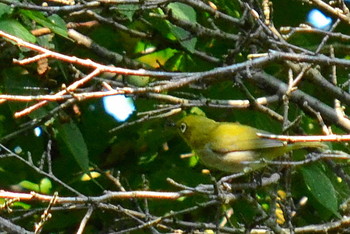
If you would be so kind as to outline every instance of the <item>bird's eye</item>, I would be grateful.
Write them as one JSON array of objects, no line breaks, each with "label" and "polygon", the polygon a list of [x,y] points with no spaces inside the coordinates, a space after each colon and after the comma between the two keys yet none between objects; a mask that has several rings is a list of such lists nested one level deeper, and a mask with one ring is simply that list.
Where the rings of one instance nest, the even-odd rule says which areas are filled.
[{"label": "bird's eye", "polygon": [[184,133],[186,131],[187,127],[188,126],[184,123],[181,123],[179,127],[181,132]]}]

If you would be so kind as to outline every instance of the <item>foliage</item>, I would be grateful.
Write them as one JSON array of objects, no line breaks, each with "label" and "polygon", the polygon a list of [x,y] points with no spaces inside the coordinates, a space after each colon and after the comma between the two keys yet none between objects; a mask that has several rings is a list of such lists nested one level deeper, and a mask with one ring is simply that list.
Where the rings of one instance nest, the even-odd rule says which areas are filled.
[{"label": "foliage", "polygon": [[[308,232],[329,231],[345,232],[348,226],[349,172],[347,143],[327,143],[336,159],[324,159],[324,155],[317,157],[305,151],[296,151],[259,171],[229,178],[221,172],[213,170],[208,173],[195,156],[179,157],[192,151],[178,135],[171,123],[189,113],[203,114],[218,121],[235,121],[278,134],[303,135],[321,135],[331,129],[333,133],[344,134],[350,130],[347,107],[350,103],[348,70],[350,66],[349,55],[350,12],[343,1],[329,1],[247,0],[115,1],[51,1],[47,3],[1,0],[0,7],[1,52],[0,59],[0,189],[1,209],[0,229],[13,233],[45,232],[80,233],[217,232],[246,232],[257,230]],[[103,97],[119,94],[131,97],[137,109],[126,122],[118,122],[104,110]],[[327,13],[333,21],[330,31],[305,25],[307,14],[314,7]],[[37,46],[7,37],[4,32]],[[298,161],[298,166],[283,161]],[[29,109],[34,105],[39,105],[35,110]]]}]

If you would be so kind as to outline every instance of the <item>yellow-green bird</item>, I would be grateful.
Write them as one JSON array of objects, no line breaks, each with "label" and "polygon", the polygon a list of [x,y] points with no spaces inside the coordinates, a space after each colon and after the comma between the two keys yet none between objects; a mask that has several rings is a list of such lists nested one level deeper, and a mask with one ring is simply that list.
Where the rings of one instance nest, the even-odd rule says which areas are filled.
[{"label": "yellow-green bird", "polygon": [[257,133],[267,133],[267,132],[248,126],[237,123],[225,122],[217,122],[211,119],[201,116],[189,115],[179,120],[176,125],[179,133],[200,159],[201,162],[206,166],[217,169],[222,171],[235,173],[258,169],[265,165],[262,159],[267,160],[272,160],[290,151],[303,148],[327,148],[327,146],[319,142],[306,142],[288,143],[277,140],[258,137]]}]

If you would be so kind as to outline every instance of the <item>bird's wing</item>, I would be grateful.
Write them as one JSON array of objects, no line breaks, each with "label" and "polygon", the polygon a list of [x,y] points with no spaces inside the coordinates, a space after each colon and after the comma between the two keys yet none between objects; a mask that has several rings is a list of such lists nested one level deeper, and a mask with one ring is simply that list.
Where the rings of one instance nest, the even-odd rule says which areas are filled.
[{"label": "bird's wing", "polygon": [[228,123],[220,125],[213,131],[211,136],[212,142],[210,146],[213,151],[220,153],[224,153],[238,151],[250,151],[260,149],[265,149],[282,147],[286,144],[281,141],[261,138],[256,135],[257,131],[262,133],[264,132],[248,126],[237,124]]}]

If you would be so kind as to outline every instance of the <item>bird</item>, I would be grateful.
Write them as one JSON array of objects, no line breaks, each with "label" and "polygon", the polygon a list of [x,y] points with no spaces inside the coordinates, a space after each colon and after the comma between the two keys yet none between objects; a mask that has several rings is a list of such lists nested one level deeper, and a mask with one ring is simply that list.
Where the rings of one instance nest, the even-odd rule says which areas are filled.
[{"label": "bird", "polygon": [[176,122],[177,129],[180,135],[191,148],[198,157],[201,163],[208,167],[217,169],[221,171],[233,173],[247,172],[261,168],[266,166],[266,161],[270,161],[291,151],[304,148],[317,148],[323,150],[328,149],[327,145],[320,142],[302,142],[290,143],[278,140],[258,137],[257,133],[261,133],[268,134],[268,132],[237,123],[227,122],[217,122],[204,116],[194,115],[188,115]]}]

